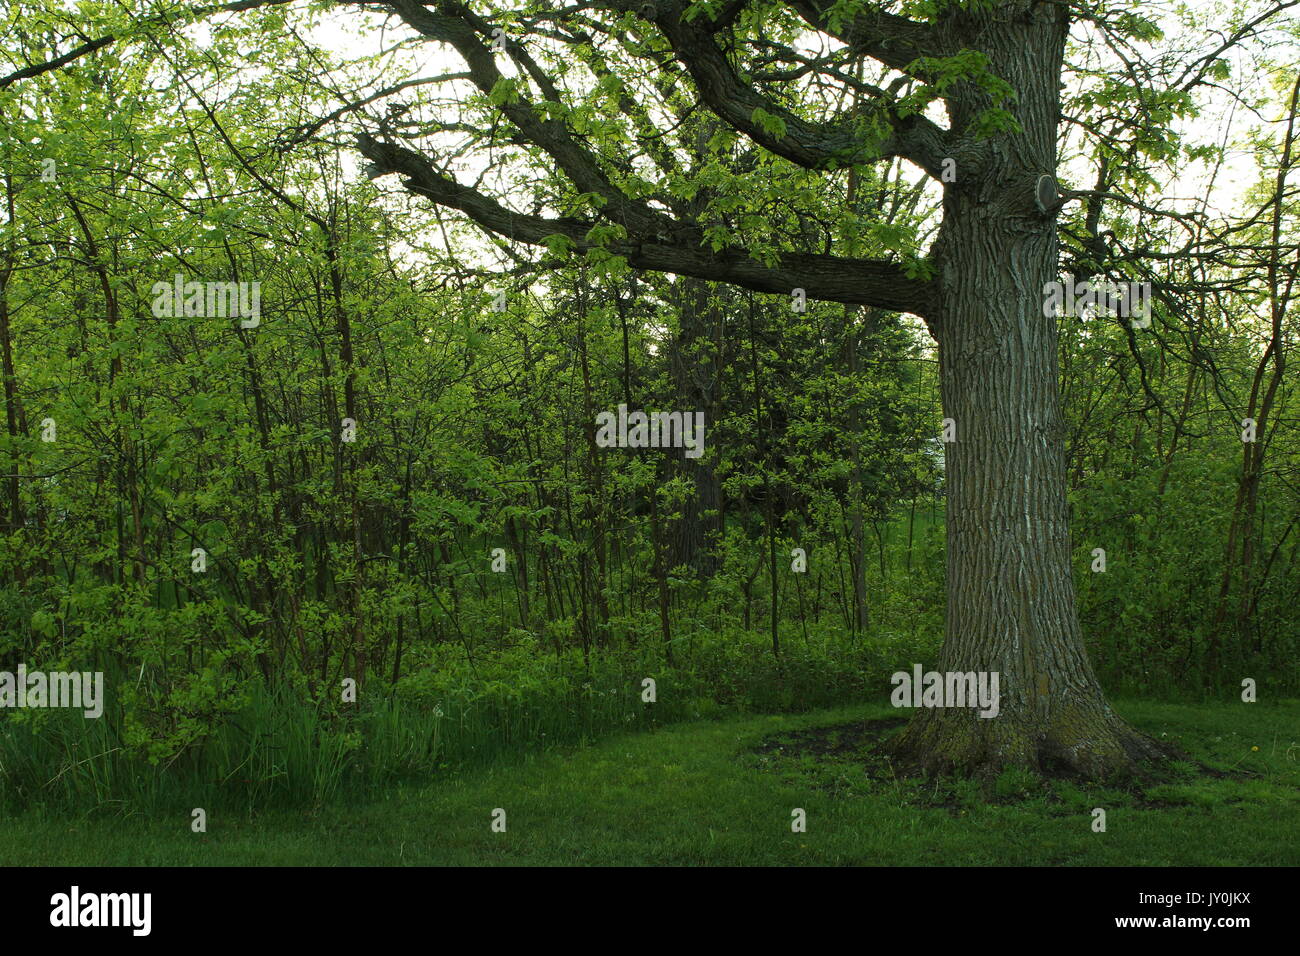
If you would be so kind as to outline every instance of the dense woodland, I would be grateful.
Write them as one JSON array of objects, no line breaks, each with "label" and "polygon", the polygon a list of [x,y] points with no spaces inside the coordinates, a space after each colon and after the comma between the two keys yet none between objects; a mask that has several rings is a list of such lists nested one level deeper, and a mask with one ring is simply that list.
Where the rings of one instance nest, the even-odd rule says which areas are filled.
[{"label": "dense woodland", "polygon": [[[469,68],[400,19],[419,4],[244,3],[211,12],[186,4],[39,3],[0,3],[0,317],[4,418],[0,433],[0,667],[104,670],[110,693],[102,721],[54,711],[9,712],[0,721],[0,788],[10,804],[144,800],[179,779],[263,798],[325,799],[350,776],[380,781],[511,750],[727,710],[788,710],[886,695],[891,671],[936,661],[945,631],[946,459],[938,348],[916,313],[747,281],[638,266],[615,210],[537,146],[528,123],[508,114],[520,87],[596,156],[620,194],[700,223],[705,254],[740,248],[767,267],[789,250],[888,260],[915,280],[930,277],[941,189],[903,155],[810,168],[740,134],[663,55],[676,35],[621,4],[475,4],[462,17],[486,39],[499,24],[514,41],[513,89],[479,90]],[[1082,191],[1057,217],[1061,275],[1151,282],[1154,320],[1146,330],[1094,308],[1060,316],[1056,344],[1075,589],[1086,652],[1107,691],[1190,699],[1236,695],[1247,676],[1273,694],[1300,687],[1300,407],[1288,361],[1297,337],[1298,199],[1295,20],[1268,18],[1208,58],[1196,16],[1239,27],[1266,8],[1182,15],[1123,4],[1081,7],[1067,48],[1059,179]],[[851,46],[808,43],[798,4],[691,4],[700,16],[729,17],[718,43],[766,95],[811,123],[889,85],[894,74]],[[520,242],[388,175],[386,145],[418,143],[451,176],[527,216],[604,216],[579,249],[564,233]],[[619,408],[704,412],[704,453],[597,446],[596,415]],[[260,317],[157,315],[155,285],[194,281],[259,283]],[[919,115],[948,88],[933,76],[893,88]],[[935,72],[998,97],[997,78],[961,61]],[[1003,108],[989,106],[977,141],[1012,135]],[[1151,58],[1126,77],[1108,64],[1135,49]],[[105,35],[116,39],[50,68],[60,54]]]}]

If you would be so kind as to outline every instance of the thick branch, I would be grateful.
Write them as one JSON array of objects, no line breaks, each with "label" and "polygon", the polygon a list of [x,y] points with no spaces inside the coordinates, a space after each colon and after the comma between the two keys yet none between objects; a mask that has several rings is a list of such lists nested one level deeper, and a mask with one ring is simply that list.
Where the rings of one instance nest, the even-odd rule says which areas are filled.
[{"label": "thick branch", "polygon": [[935,313],[933,282],[909,278],[897,264],[879,260],[846,258],[832,255],[783,253],[771,267],[753,260],[745,250],[732,247],[714,253],[704,246],[700,229],[670,220],[670,229],[639,233],[630,230],[626,241],[600,245],[587,237],[595,222],[568,217],[554,218],[516,213],[492,199],[443,175],[421,154],[398,144],[381,142],[364,133],[358,137],[359,149],[379,173],[402,174],[405,188],[442,206],[459,210],[484,229],[512,240],[539,245],[558,234],[566,237],[577,252],[601,248],[626,258],[631,267],[729,283],[757,291],[789,295],[801,287],[809,298],[868,306],[926,316]]},{"label": "thick branch", "polygon": [[[590,151],[573,137],[562,120],[540,118],[532,104],[520,94],[500,103],[497,108],[534,144],[550,155],[560,169],[581,192],[596,194],[606,201],[604,211],[612,220],[625,224],[629,229],[654,230],[664,227],[672,221],[642,202],[631,200],[612,183]],[[421,34],[453,46],[465,61],[473,82],[485,94],[492,94],[505,77],[497,67],[493,53],[481,38],[479,30],[486,25],[455,0],[444,0],[429,8],[414,0],[392,0],[384,3]]]},{"label": "thick branch", "polygon": [[[606,0],[605,6],[615,10],[632,11],[654,23],[672,47],[673,53],[695,82],[700,98],[719,118],[766,149],[808,169],[842,168],[893,156],[910,159],[937,179],[941,175],[943,160],[954,155],[946,130],[922,116],[897,117],[892,111],[893,101],[884,91],[865,109],[825,125],[809,122],[760,93],[738,74],[714,38],[715,31],[705,19],[689,21],[683,16],[688,6],[681,0]],[[881,142],[871,142],[864,121],[872,115],[886,121],[893,132]],[[754,117],[760,111],[778,119],[783,129],[778,133]]]},{"label": "thick branch", "polygon": [[944,39],[934,26],[875,9],[865,9],[843,24],[833,25],[829,14],[837,4],[836,0],[789,0],[788,5],[813,27],[844,42],[852,51],[864,54],[900,72],[907,72],[915,60],[925,57],[944,57],[954,55],[959,50]]}]

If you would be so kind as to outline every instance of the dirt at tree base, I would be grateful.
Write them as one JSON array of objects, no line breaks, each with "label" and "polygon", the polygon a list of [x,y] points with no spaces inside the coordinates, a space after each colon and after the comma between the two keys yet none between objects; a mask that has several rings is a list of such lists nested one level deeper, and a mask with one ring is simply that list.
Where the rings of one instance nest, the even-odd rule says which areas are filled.
[{"label": "dirt at tree base", "polygon": [[1078,782],[1156,782],[1168,761],[1186,758],[1177,747],[1155,740],[1125,723],[1099,696],[1070,699],[1045,712],[1028,712],[1023,709],[994,721],[957,709],[928,709],[916,713],[884,749],[896,776],[958,775],[992,778],[1008,770],[1023,770],[1045,778],[1074,780]]},{"label": "dirt at tree base", "polygon": [[1254,776],[1246,771],[1221,771],[1188,758],[1178,746],[1130,730],[1146,748],[1136,756],[1151,758],[1141,774],[1113,775],[1103,781],[1093,780],[1065,763],[1046,761],[1036,770],[1010,765],[998,772],[972,773],[934,770],[923,762],[901,759],[895,748],[901,732],[911,721],[905,717],[887,717],[825,725],[768,735],[744,753],[764,771],[809,777],[810,786],[840,795],[893,789],[910,805],[958,813],[964,798],[958,792],[975,786],[986,804],[1007,805],[1042,798],[1053,804],[1062,803],[1056,784],[1068,784],[1088,791],[1099,787],[1124,793],[1135,806],[1152,810],[1179,806],[1148,791],[1177,779],[1171,768],[1175,761],[1195,768],[1196,775],[1217,779],[1233,777],[1244,779]]}]

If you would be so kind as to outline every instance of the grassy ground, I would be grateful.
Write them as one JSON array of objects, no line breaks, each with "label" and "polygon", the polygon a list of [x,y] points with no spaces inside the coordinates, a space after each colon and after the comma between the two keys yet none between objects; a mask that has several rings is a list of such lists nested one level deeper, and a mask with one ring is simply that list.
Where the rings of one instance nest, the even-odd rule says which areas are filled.
[{"label": "grassy ground", "polygon": [[[861,706],[794,716],[767,716],[685,724],[543,755],[390,793],[382,802],[252,816],[212,813],[205,833],[191,833],[189,813],[61,818],[35,813],[0,821],[0,865],[515,865],[618,864],[1100,865],[1298,865],[1300,855],[1300,700],[1281,704],[1172,705],[1128,702],[1117,709],[1153,735],[1166,735],[1220,775],[1206,774],[1189,764],[1143,794],[1004,776],[984,791],[971,782],[925,788],[865,774],[855,723],[899,715],[887,706]],[[490,831],[493,808],[506,809],[507,833]],[[1092,808],[1107,809],[1106,833],[1092,831]],[[791,832],[792,809],[806,810],[807,832]]]}]

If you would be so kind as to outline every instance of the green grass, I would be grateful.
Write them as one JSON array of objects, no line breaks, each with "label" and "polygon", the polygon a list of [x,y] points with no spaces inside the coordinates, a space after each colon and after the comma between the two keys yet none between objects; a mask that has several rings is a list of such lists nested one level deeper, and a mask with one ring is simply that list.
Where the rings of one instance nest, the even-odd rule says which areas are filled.
[{"label": "green grass", "polygon": [[[354,806],[330,804],[312,810],[209,814],[207,834],[191,833],[189,813],[72,817],[34,811],[0,822],[0,865],[566,865],[635,864],[720,865],[809,864],[907,865],[1297,865],[1300,854],[1300,703],[1180,705],[1126,702],[1119,711],[1148,732],[1177,740],[1195,759],[1226,775],[1209,776],[1190,763],[1144,794],[1005,775],[984,792],[974,783],[958,782],[937,793],[890,780],[868,780],[857,755],[820,757],[753,749],[773,736],[899,714],[887,706],[859,706],[792,716],[763,716],[681,724],[515,759],[422,785],[393,788],[382,800]],[[507,833],[491,833],[490,816],[497,806],[507,810]],[[1092,832],[1091,808],[1107,809],[1107,832]],[[807,833],[791,833],[791,810],[807,811]]]}]

